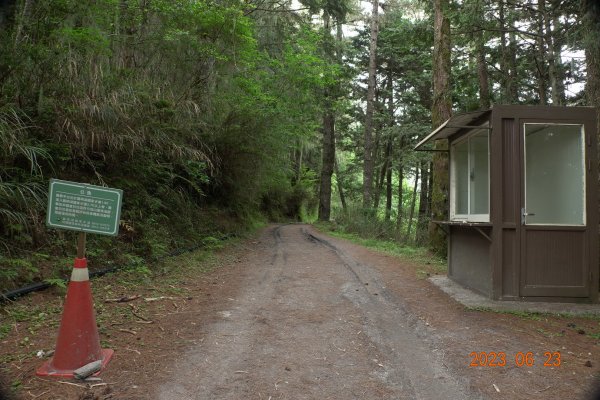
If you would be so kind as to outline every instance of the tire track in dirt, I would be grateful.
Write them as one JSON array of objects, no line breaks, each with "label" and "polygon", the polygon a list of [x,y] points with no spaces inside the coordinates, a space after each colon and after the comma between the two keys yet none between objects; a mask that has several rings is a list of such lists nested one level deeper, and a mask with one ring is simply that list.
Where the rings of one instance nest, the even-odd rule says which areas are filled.
[{"label": "tire track in dirt", "polygon": [[285,225],[267,229],[260,239],[260,245],[247,255],[238,291],[226,300],[219,300],[217,315],[199,327],[200,345],[191,347],[169,370],[175,371],[158,390],[157,398],[164,400],[187,399],[268,399],[470,399],[481,398],[466,390],[466,384],[452,375],[443,365],[443,352],[434,346],[429,334],[385,288],[377,274],[369,267],[358,263],[324,239],[309,232],[302,225]]},{"label": "tire track in dirt", "polygon": [[365,286],[372,297],[356,299],[356,294],[349,291],[345,294],[365,311],[367,318],[365,328],[371,338],[385,353],[391,365],[385,372],[385,378],[389,383],[403,391],[409,390],[411,399],[469,399],[481,398],[479,394],[471,393],[466,389],[469,385],[467,380],[452,373],[445,360],[445,350],[438,345],[435,336],[419,318],[408,311],[402,300],[386,289],[378,273],[368,266],[358,262],[349,255],[329,241],[303,228],[303,233],[312,240],[321,244],[335,253],[361,284]]},{"label": "tire track in dirt", "polygon": [[[597,340],[585,336],[582,330],[578,331],[568,327],[576,324],[578,329],[585,327],[585,332],[593,332],[597,322],[583,318],[546,316],[542,315],[518,315],[484,312],[467,309],[426,280],[417,278],[414,273],[424,266],[406,261],[400,261],[394,257],[346,241],[317,233],[320,237],[324,237],[340,252],[356,261],[357,269],[364,268],[361,262],[375,272],[376,282],[385,282],[385,292],[376,297],[388,298],[401,309],[406,311],[409,325],[414,321],[416,334],[433,348],[443,364],[466,385],[486,398],[518,400],[546,399],[549,395],[553,397],[586,400],[594,398],[591,394],[598,386],[600,361]],[[472,367],[473,352],[501,352],[506,355],[506,365],[497,367]],[[561,366],[545,365],[546,352],[557,352],[561,353]],[[518,366],[518,352],[534,354],[535,365]]]}]

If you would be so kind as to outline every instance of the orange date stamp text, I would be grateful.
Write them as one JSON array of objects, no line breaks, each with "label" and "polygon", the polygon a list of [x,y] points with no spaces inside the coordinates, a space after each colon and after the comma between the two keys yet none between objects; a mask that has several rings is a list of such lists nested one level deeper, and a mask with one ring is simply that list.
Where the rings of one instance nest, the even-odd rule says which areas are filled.
[{"label": "orange date stamp text", "polygon": [[543,360],[536,360],[535,356],[533,352],[517,352],[514,356],[505,354],[507,352],[486,352],[473,352],[469,353],[470,361],[469,367],[506,367],[507,365],[521,367],[533,367],[538,362],[543,362],[543,367],[559,367],[561,364],[561,356],[560,352],[550,352],[548,351],[543,353]]}]

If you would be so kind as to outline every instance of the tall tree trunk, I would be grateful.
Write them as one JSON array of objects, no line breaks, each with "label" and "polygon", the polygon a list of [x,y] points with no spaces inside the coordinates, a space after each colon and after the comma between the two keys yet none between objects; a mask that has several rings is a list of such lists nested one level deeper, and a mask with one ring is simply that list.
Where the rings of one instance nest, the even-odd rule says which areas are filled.
[{"label": "tall tree trunk", "polygon": [[514,18],[511,12],[505,8],[505,0],[498,0],[499,6],[499,25],[501,33],[500,36],[500,46],[501,50],[500,67],[502,72],[501,89],[501,103],[506,104],[515,104],[518,100],[518,91],[516,85],[516,49],[517,45],[516,41],[516,37],[513,31]]},{"label": "tall tree trunk", "polygon": [[398,195],[397,210],[396,229],[400,234],[402,226],[403,208],[403,182],[404,178],[403,173],[403,166],[401,162],[398,165]]},{"label": "tall tree trunk", "polygon": [[398,232],[401,232],[402,225],[403,211],[403,198],[404,164],[403,157],[402,157],[405,145],[405,141],[404,136],[401,136],[398,151],[398,160],[397,164],[398,174],[398,200],[397,209],[398,213],[396,223],[396,228]]},{"label": "tall tree trunk", "polygon": [[[451,116],[452,107],[450,83],[451,62],[450,22],[448,17],[449,7],[449,0],[434,0],[434,43],[433,66],[433,88],[434,98],[432,112],[432,124],[435,129]],[[433,162],[433,182],[431,204],[431,211],[433,220],[447,220],[448,172],[448,158],[446,152],[435,152]],[[438,226],[429,222],[429,244],[433,251],[440,254],[446,253],[446,235]],[[437,140],[435,150],[447,150],[447,144]]]},{"label": "tall tree trunk", "polygon": [[561,105],[566,103],[565,85],[566,75],[564,65],[561,56],[565,39],[561,23],[559,19],[559,15],[557,11],[560,6],[560,0],[552,0],[553,8],[552,18],[553,22],[552,39],[554,47],[554,64],[557,77],[556,84],[556,92]]},{"label": "tall tree trunk", "polygon": [[562,99],[560,99],[558,88],[558,74],[556,62],[555,50],[552,27],[551,26],[551,19],[546,1],[547,0],[538,0],[544,27],[544,40],[547,50],[548,77],[550,81],[552,104],[555,105],[562,105]]},{"label": "tall tree trunk", "polygon": [[[325,88],[325,103],[323,119],[323,137],[322,164],[320,182],[318,218],[321,221],[328,221],[330,218],[331,204],[331,180],[333,172],[335,159],[335,117],[331,97],[330,88]],[[326,40],[331,38],[329,25],[330,19],[326,13],[324,19]],[[334,50],[329,46],[325,46],[327,50]]]},{"label": "tall tree trunk", "polygon": [[[373,124],[373,129],[375,133],[374,141],[372,146],[373,172],[373,176],[375,180],[374,184],[375,186],[373,194],[374,201],[373,202],[373,208],[376,213],[379,207],[381,193],[385,177],[385,158],[383,158],[383,164],[378,167],[380,161],[380,146],[382,130],[382,123]],[[378,112],[380,108],[379,91],[376,86],[374,104],[375,105],[374,114]],[[380,179],[377,179],[378,175]]]},{"label": "tall tree trunk", "polygon": [[419,169],[418,164],[415,168],[415,179],[409,211],[409,215],[408,224],[405,237],[405,241],[408,242],[410,238],[412,225],[413,225],[414,214],[417,194],[417,190],[419,179]]},{"label": "tall tree trunk", "polygon": [[[323,119],[323,139],[322,162],[320,185],[319,200],[318,219],[321,221],[328,221],[330,217],[331,199],[331,180],[334,168],[335,154],[335,121],[332,109],[331,104],[327,104]],[[330,103],[329,99],[325,100]]]},{"label": "tall tree trunk", "polygon": [[428,191],[426,197],[427,200],[426,205],[426,215],[431,215],[432,205],[432,197],[433,179],[434,177],[431,171],[433,171],[433,162],[429,162],[428,165],[428,172],[429,170],[428,179]]},{"label": "tall tree trunk", "polygon": [[379,207],[381,194],[387,171],[389,168],[389,160],[390,156],[387,143],[386,146],[383,157],[383,163],[381,168],[379,169],[378,174],[379,177],[377,181],[374,196],[374,208],[376,211]]},{"label": "tall tree trunk", "polygon": [[479,105],[481,109],[486,109],[490,107],[491,102],[490,98],[489,75],[485,58],[486,54],[485,47],[485,38],[483,26],[483,11],[482,2],[478,1],[476,13],[479,20],[480,29],[475,33],[477,70],[478,74],[479,94]]},{"label": "tall tree trunk", "polygon": [[504,0],[498,0],[498,17],[500,33],[500,52],[501,88],[500,104],[509,104],[508,85],[509,73],[507,51],[508,53],[507,44],[506,20]]},{"label": "tall tree trunk", "polygon": [[489,76],[485,58],[485,52],[483,34],[484,33],[480,32],[477,39],[477,68],[478,72],[479,92],[479,104],[480,108],[485,109],[489,108],[491,103],[490,97],[489,80]]},{"label": "tall tree trunk", "polygon": [[508,97],[512,105],[518,103],[518,83],[517,60],[517,46],[518,46],[516,34],[514,31],[516,23],[515,11],[509,10],[508,19],[511,31],[509,35],[509,44],[507,57],[508,57],[509,74]]},{"label": "tall tree trunk", "polygon": [[[344,193],[343,177],[340,173],[339,168],[339,163],[336,156],[334,159],[334,170],[336,177],[338,192],[343,211],[347,213],[347,205]],[[337,38],[336,47],[337,60],[340,66],[343,64],[343,36],[342,23],[339,21],[337,21],[336,38]]]},{"label": "tall tree trunk", "polygon": [[[387,162],[386,175],[386,197],[385,220],[389,222],[391,217],[392,201],[392,169],[389,162]],[[388,146],[391,153],[391,140],[388,140]]]},{"label": "tall tree trunk", "polygon": [[[548,88],[547,79],[547,57],[546,42],[544,36],[544,18],[542,12],[539,12],[537,24],[537,55],[536,59],[538,74],[538,95],[540,104],[544,105],[548,104],[547,95],[547,86]],[[538,0],[538,6],[540,10],[545,8],[545,0]]]},{"label": "tall tree trunk", "polygon": [[[380,170],[379,179],[377,186],[377,192],[375,195],[376,200],[374,204],[374,208],[376,211],[379,207],[380,198],[383,187],[384,181],[385,181],[389,171],[391,171],[391,167],[390,163],[392,146],[391,143],[391,138],[388,138],[385,148],[383,158],[383,164]],[[387,212],[387,201],[386,203],[386,214]],[[387,186],[386,188],[386,197],[387,195]],[[386,218],[387,220],[387,213]]]},{"label": "tall tree trunk", "polygon": [[[385,217],[386,221],[389,221],[391,217],[392,199],[392,161],[393,139],[391,133],[388,134],[385,159],[386,169],[386,206]],[[387,79],[388,112],[388,127],[390,128],[395,125],[394,107],[393,74],[391,69],[388,64]]]},{"label": "tall tree trunk", "polygon": [[[586,96],[589,105],[595,106],[597,111],[597,137],[600,142],[600,3],[596,0],[584,0],[582,3],[583,7],[582,14],[584,18],[585,36],[585,50],[587,70]],[[600,183],[600,178],[597,182]]]},{"label": "tall tree trunk", "polygon": [[[586,36],[585,37],[585,50],[587,70],[587,76],[586,93],[588,104],[593,106],[600,107],[600,3],[596,0],[583,0],[583,11]],[[598,133],[600,136],[600,128]]]},{"label": "tall tree trunk", "polygon": [[364,144],[363,186],[363,206],[365,209],[371,206],[372,202],[373,179],[374,167],[373,162],[372,135],[373,125],[374,103],[376,80],[376,72],[377,66],[376,59],[378,32],[379,28],[378,19],[378,12],[379,4],[378,0],[372,0],[372,5],[369,64],[368,73],[368,82],[367,99],[365,121]]},{"label": "tall tree trunk", "polygon": [[345,198],[343,186],[343,178],[340,173],[339,170],[339,164],[337,160],[336,159],[334,166],[336,177],[337,186],[341,204],[344,211],[345,213],[347,210],[347,204]]},{"label": "tall tree trunk", "polygon": [[[374,208],[377,210],[379,206],[381,194],[385,178],[392,168],[392,136],[388,133],[385,146],[383,160],[383,164],[379,172],[379,178],[376,185]],[[393,92],[393,79],[391,69],[388,68],[388,72],[386,82],[386,87],[388,107],[387,106],[388,117],[387,125],[389,129],[394,125],[395,121],[394,115]],[[378,136],[375,146],[377,147],[380,141]]]},{"label": "tall tree trunk", "polygon": [[427,241],[427,232],[429,220],[429,175],[430,177],[429,168],[429,163],[426,161],[421,161],[420,165],[421,173],[420,196],[419,200],[418,215],[416,238],[416,243],[423,246]]}]

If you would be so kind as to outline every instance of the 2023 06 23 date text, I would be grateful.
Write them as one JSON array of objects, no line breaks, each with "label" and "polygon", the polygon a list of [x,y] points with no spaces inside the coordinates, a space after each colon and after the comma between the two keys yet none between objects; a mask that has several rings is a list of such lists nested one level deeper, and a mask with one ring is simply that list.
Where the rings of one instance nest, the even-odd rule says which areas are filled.
[{"label": "2023 06 23 date text", "polygon": [[[533,352],[518,352],[512,357],[508,357],[505,352],[471,352],[469,356],[471,360],[469,367],[504,367],[514,362],[514,365],[518,367],[533,367],[536,362],[535,356]],[[559,367],[561,364],[561,356],[560,352],[550,352],[548,351],[543,353],[543,367]]]}]

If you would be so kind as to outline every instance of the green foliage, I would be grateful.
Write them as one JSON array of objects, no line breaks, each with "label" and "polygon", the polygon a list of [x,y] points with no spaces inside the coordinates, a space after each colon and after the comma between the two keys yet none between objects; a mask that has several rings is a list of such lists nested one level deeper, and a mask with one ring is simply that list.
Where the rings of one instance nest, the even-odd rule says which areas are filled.
[{"label": "green foliage", "polygon": [[561,332],[551,332],[546,330],[542,328],[539,328],[536,330],[545,336],[550,338],[559,337],[563,337],[565,333]]},{"label": "green foliage", "polygon": [[0,324],[0,340],[6,338],[11,331],[12,330],[12,326],[11,325],[7,323],[2,323],[4,324]]},{"label": "green foliage", "polygon": [[45,281],[44,282],[52,286],[54,286],[62,289],[66,289],[67,287],[67,283],[65,279],[57,278],[47,278],[43,280]]},{"label": "green foliage", "polygon": [[142,273],[143,274],[149,274],[150,272],[145,262],[144,258],[131,254],[125,254],[124,257],[124,262],[126,266],[130,269],[132,269]]},{"label": "green foliage", "polygon": [[4,105],[0,104],[0,233],[21,242],[31,241],[29,234],[35,225],[39,223],[39,210],[45,202],[45,194],[40,182],[41,169],[43,161],[50,159],[49,153],[40,142],[30,135],[31,124],[26,115],[20,110],[10,105]]},{"label": "green foliage", "polygon": [[39,271],[37,267],[29,260],[18,258],[7,258],[1,255],[0,256],[0,281],[5,283],[16,282],[18,278],[24,277],[26,280],[30,280],[37,275]]},{"label": "green foliage", "polygon": [[[378,103],[375,108],[375,126],[374,143],[377,147],[374,151],[376,182],[373,190],[375,197],[379,196],[378,208],[363,213],[354,207],[362,200],[363,151],[362,146],[364,127],[360,123],[364,117],[364,110],[360,102],[364,101],[365,93],[364,71],[368,68],[369,40],[369,28],[364,26],[353,39],[349,57],[354,68],[354,89],[352,93],[355,102],[343,103],[346,113],[336,121],[338,136],[335,143],[338,147],[336,181],[341,184],[349,210],[342,210],[340,202],[334,210],[334,218],[347,230],[358,233],[364,237],[374,237],[403,242],[414,237],[417,215],[416,211],[409,236],[407,232],[415,170],[430,160],[431,154],[422,152],[416,153],[411,150],[420,139],[431,131],[432,81],[432,62],[431,51],[433,44],[432,22],[426,13],[422,12],[421,5],[414,2],[404,2],[412,6],[389,5],[382,16],[378,41]],[[389,220],[386,220],[386,185],[381,179],[381,170],[384,166],[391,168],[392,204]],[[391,153],[389,159],[385,158],[387,144],[391,144]],[[415,209],[419,207],[420,192],[417,192]],[[402,199],[398,198],[398,186],[402,187]],[[403,175],[402,182],[398,180],[400,167]],[[418,11],[408,15],[408,10],[412,7]],[[336,186],[336,195],[340,196],[340,190]]]},{"label": "green foliage", "polygon": [[23,383],[21,380],[17,379],[16,379],[12,381],[11,386],[11,390],[15,392],[19,390],[22,387]]},{"label": "green foliage", "polygon": [[384,240],[371,237],[364,237],[357,233],[346,231],[344,226],[340,225],[337,222],[317,224],[317,228],[326,230],[330,235],[346,239],[359,244],[418,264],[418,268],[415,271],[418,277],[423,278],[432,274],[440,274],[447,272],[447,263],[442,259],[430,253],[426,248],[409,246],[400,244],[395,240]]},{"label": "green foliage", "polygon": [[316,210],[317,202],[315,191],[315,187],[317,184],[317,177],[315,172],[309,169],[303,168],[298,179],[289,191],[287,182],[282,186],[278,187],[276,186],[271,188],[267,196],[263,197],[263,210],[269,212],[271,219],[292,219],[302,221],[309,221],[312,213]]},{"label": "green foliage", "polygon": [[[320,57],[320,36],[308,21],[300,20],[289,26],[278,49],[258,46],[263,33],[256,16],[248,13],[249,4],[218,1],[159,0],[146,3],[108,0],[85,4],[71,0],[42,0],[31,3],[26,14],[0,29],[0,153],[0,247],[10,255],[0,259],[0,289],[32,280],[38,264],[43,277],[53,280],[69,270],[74,252],[74,235],[46,229],[44,222],[48,178],[53,177],[121,188],[125,191],[119,240],[94,237],[88,238],[88,256],[94,261],[133,265],[146,275],[146,262],[221,232],[238,231],[261,220],[257,213],[295,218],[313,208],[315,164],[306,162],[306,175],[297,183],[288,156],[314,139],[319,128],[320,104],[316,99],[324,86],[333,80],[339,71]],[[32,264],[33,256],[25,250],[33,248],[50,257]],[[13,264],[20,258],[28,265]]]},{"label": "green foliage", "polygon": [[202,239],[202,243],[204,246],[211,247],[219,247],[221,246],[221,242],[220,240],[216,238],[211,236],[208,236]]},{"label": "green foliage", "polygon": [[363,238],[367,238],[393,240],[396,236],[395,224],[390,221],[386,221],[382,219],[376,214],[376,210],[372,209],[366,210],[359,207],[353,207],[344,212],[342,211],[336,212],[335,224],[340,227],[343,232],[354,233]]}]

